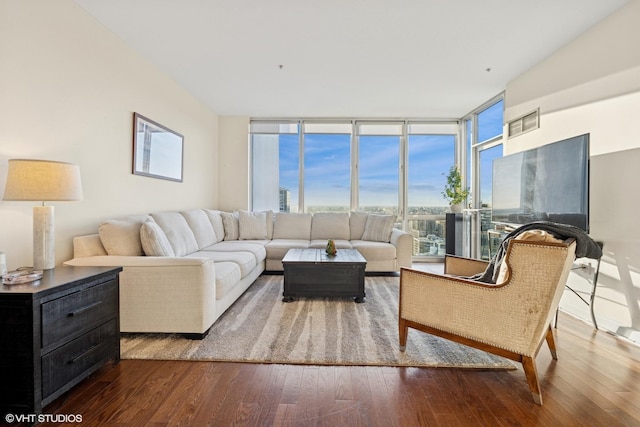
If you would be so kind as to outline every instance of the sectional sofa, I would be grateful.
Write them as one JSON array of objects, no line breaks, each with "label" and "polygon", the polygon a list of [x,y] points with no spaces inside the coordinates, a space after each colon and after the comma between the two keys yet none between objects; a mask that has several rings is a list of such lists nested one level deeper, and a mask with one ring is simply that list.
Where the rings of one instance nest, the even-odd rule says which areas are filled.
[{"label": "sectional sofa", "polygon": [[74,258],[64,264],[78,266],[123,266],[120,278],[120,327],[122,332],[181,333],[193,338],[203,338],[211,326],[256,279],[264,271],[282,271],[282,258],[290,248],[325,248],[328,239],[334,239],[337,248],[357,248],[367,260],[366,272],[394,272],[411,265],[412,235],[393,227],[396,217],[355,212],[306,214],[238,211],[228,212],[205,209],[194,209],[180,212],[162,212],[110,220],[101,223],[97,233],[73,238]]}]

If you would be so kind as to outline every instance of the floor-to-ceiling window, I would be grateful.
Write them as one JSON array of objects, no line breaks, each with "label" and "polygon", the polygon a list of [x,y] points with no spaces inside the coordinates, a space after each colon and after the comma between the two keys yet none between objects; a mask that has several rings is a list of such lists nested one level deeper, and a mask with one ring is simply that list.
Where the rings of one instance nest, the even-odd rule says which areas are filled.
[{"label": "floor-to-ceiling window", "polygon": [[457,125],[425,124],[411,124],[408,129],[407,160],[407,202],[406,231],[410,232],[414,238],[413,254],[415,259],[425,258],[431,256],[443,256],[445,252],[445,218],[447,203],[442,194],[446,181],[446,175],[451,167],[456,164],[455,158],[457,135]]},{"label": "floor-to-ceiling window", "polygon": [[357,199],[354,203],[360,211],[375,213],[400,215],[400,152],[403,133],[403,123],[392,122],[388,123],[358,123],[357,125],[357,145],[353,148],[357,149],[357,158],[355,178],[358,186]]},{"label": "floor-to-ceiling window", "polygon": [[503,117],[504,103],[502,94],[486,103],[464,118],[464,131],[468,156],[469,184],[472,190],[471,204],[474,209],[470,213],[470,236],[469,255],[475,258],[489,259],[491,255],[490,239],[492,196],[492,164],[494,159],[503,155],[502,137],[503,133]]},{"label": "floor-to-ceiling window", "polygon": [[299,147],[300,143],[299,123],[295,122],[252,122],[251,127],[251,204],[253,209],[258,211],[267,210],[286,212],[298,212],[300,163]]},{"label": "floor-to-ceiling window", "polygon": [[500,143],[488,145],[479,150],[479,197],[481,218],[481,225],[480,230],[481,234],[480,255],[480,259],[490,259],[496,248],[492,246],[494,237],[500,239],[500,235],[492,234],[488,231],[492,228],[491,221],[492,195],[493,176],[492,173],[493,160],[503,156],[503,145]]},{"label": "floor-to-ceiling window", "polygon": [[358,120],[342,121],[293,120],[289,121],[251,121],[251,207],[255,210],[269,210],[289,212],[318,212],[355,210],[397,215],[396,226],[404,229],[414,236],[414,258],[421,259],[443,256],[445,251],[445,213],[448,205],[442,195],[447,173],[452,165],[461,166],[459,153],[463,151],[458,145],[460,129],[458,121],[434,122]]},{"label": "floor-to-ceiling window", "polygon": [[349,212],[351,205],[351,151],[352,123],[322,123],[304,122],[303,127],[303,145],[304,149],[303,168],[303,190],[302,195],[304,212]]}]

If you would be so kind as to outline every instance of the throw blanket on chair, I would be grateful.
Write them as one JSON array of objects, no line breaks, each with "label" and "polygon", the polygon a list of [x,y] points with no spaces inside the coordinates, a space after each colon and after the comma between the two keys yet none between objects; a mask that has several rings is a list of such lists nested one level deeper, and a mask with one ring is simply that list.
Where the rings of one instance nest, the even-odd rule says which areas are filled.
[{"label": "throw blanket on chair", "polygon": [[593,259],[600,259],[602,255],[602,249],[601,245],[594,241],[588,234],[578,227],[546,221],[538,221],[526,224],[512,231],[506,236],[484,272],[467,278],[486,283],[495,283],[499,272],[500,266],[506,253],[508,247],[509,241],[525,231],[534,230],[542,230],[548,232],[556,238],[563,240],[570,238],[576,238],[576,258],[580,258],[585,257]]}]

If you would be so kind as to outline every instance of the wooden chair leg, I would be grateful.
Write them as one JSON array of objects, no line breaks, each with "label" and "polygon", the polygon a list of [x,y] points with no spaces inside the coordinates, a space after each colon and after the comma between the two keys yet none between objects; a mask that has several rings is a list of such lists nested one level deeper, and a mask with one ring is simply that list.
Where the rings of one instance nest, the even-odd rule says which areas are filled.
[{"label": "wooden chair leg", "polygon": [[399,318],[399,341],[400,351],[405,351],[408,333],[408,327],[405,319]]},{"label": "wooden chair leg", "polygon": [[537,372],[535,364],[535,360],[531,357],[526,356],[522,356],[522,363],[525,374],[534,402],[539,405],[542,405],[542,397],[539,382],[537,376]]},{"label": "wooden chair leg", "polygon": [[554,334],[553,335],[553,330],[551,326],[550,325],[546,335],[546,340],[551,353],[553,359],[557,361],[557,353]]}]

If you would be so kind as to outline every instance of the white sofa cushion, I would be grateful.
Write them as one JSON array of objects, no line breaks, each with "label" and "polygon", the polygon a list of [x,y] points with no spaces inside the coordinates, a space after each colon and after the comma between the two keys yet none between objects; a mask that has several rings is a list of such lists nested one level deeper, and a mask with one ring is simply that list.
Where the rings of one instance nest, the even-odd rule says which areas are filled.
[{"label": "white sofa cushion", "polygon": [[150,256],[165,256],[174,257],[175,254],[171,245],[165,234],[157,223],[150,219],[143,223],[140,229],[140,239],[145,255]]},{"label": "white sofa cushion", "polygon": [[394,245],[382,242],[359,240],[351,241],[353,249],[357,249],[367,261],[392,260],[396,259],[396,248]]},{"label": "white sofa cushion", "polygon": [[216,268],[219,262],[233,262],[239,266],[241,274],[241,278],[248,276],[257,265],[256,259],[253,253],[240,251],[230,252],[199,251],[185,256],[188,258],[207,258],[214,261]]},{"label": "white sofa cushion", "polygon": [[172,247],[176,256],[180,257],[194,252],[198,250],[198,244],[194,234],[184,217],[178,212],[161,212],[151,214],[152,217],[164,232]]},{"label": "white sofa cushion", "polygon": [[77,236],[73,238],[73,248],[74,258],[84,257],[103,256],[108,255],[100,239],[99,234],[96,234]]},{"label": "white sofa cushion", "polygon": [[276,259],[281,260],[285,255],[288,250],[294,248],[304,249],[309,248],[310,240],[296,239],[275,239],[266,244],[266,255],[267,259]]},{"label": "white sofa cushion", "polygon": [[231,262],[215,262],[215,276],[216,300],[219,300],[223,298],[232,290],[237,286],[241,279],[240,267],[235,263]]},{"label": "white sofa cushion", "polygon": [[313,214],[311,228],[311,240],[323,239],[346,240],[350,240],[349,214],[345,212],[346,213],[317,213]]},{"label": "white sofa cushion", "polygon": [[299,239],[310,240],[312,215],[305,213],[289,213],[277,212],[275,216],[273,239]]},{"label": "white sofa cushion", "polygon": [[221,212],[222,221],[224,226],[224,240],[239,240],[239,215],[237,211],[232,213],[228,212]]},{"label": "white sofa cushion", "polygon": [[143,223],[149,217],[146,215],[135,215],[119,219],[108,220],[99,225],[98,232],[101,242],[105,249],[108,255],[135,256],[140,256],[144,255],[140,239],[140,229]]},{"label": "white sofa cushion", "polygon": [[[351,243],[349,240],[333,239],[336,249],[352,249]],[[316,240],[311,240],[308,248],[326,249],[327,244],[327,240],[323,239]]]},{"label": "white sofa cushion", "polygon": [[239,240],[263,240],[267,239],[267,216],[266,212],[252,212],[240,210],[238,219],[239,227]]},{"label": "white sofa cushion", "polygon": [[220,252],[236,252],[234,251],[251,252],[255,256],[257,264],[261,262],[266,258],[266,251],[265,246],[269,240],[259,241],[242,241],[238,240],[236,241],[224,241],[203,249],[199,252],[205,251]]},{"label": "white sofa cushion", "polygon": [[363,212],[358,212],[352,211],[349,216],[350,236],[350,240],[361,240],[364,232],[367,219],[369,213]]},{"label": "white sofa cushion", "polygon": [[207,215],[213,227],[216,238],[216,243],[224,240],[224,227],[221,212],[216,210],[204,209],[204,211]]},{"label": "white sofa cushion", "polygon": [[393,215],[385,215],[369,214],[367,218],[361,240],[381,242],[390,242],[391,233],[397,217]]},{"label": "white sofa cushion", "polygon": [[199,249],[209,246],[217,242],[216,235],[213,226],[206,213],[201,209],[194,209],[192,210],[180,212],[187,222],[193,233],[196,239]]}]

